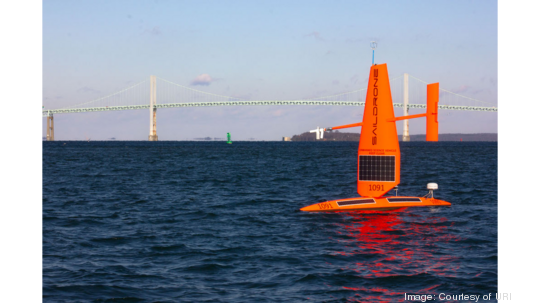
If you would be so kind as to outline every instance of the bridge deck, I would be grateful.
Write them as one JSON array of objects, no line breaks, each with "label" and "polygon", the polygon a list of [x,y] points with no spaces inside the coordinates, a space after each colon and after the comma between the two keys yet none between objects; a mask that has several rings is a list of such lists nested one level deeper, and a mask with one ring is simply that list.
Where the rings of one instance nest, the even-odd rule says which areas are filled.
[{"label": "bridge deck", "polygon": [[[366,102],[336,101],[308,101],[304,100],[288,101],[271,100],[269,101],[229,101],[207,102],[176,103],[162,104],[155,104],[156,108],[196,107],[227,106],[263,106],[286,105],[312,105],[335,106],[364,106]],[[54,114],[78,113],[85,112],[110,111],[126,110],[149,109],[150,105],[146,105],[109,106],[103,107],[75,108],[42,110],[43,117]],[[444,110],[486,111],[497,112],[497,107],[491,107],[465,106],[445,105],[439,105],[439,109]],[[426,108],[426,104],[408,104],[408,108]],[[403,103],[394,103],[394,107],[404,107]]]}]

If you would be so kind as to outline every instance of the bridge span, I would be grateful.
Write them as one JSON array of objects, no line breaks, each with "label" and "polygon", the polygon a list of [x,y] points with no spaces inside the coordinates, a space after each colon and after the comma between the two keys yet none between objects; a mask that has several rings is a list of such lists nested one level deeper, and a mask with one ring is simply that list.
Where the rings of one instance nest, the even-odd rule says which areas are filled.
[{"label": "bridge span", "polygon": [[[75,113],[109,111],[133,110],[150,109],[150,126],[149,141],[158,141],[156,122],[157,109],[188,107],[246,106],[278,106],[288,105],[311,106],[365,106],[365,89],[361,89],[329,96],[296,100],[242,100],[238,98],[213,94],[177,84],[154,76],[150,76],[148,90],[146,90],[144,85],[148,81],[143,81],[116,93],[90,101],[79,104],[56,109],[42,109],[42,115],[47,118],[47,141],[54,141],[54,115]],[[394,107],[403,108],[404,117],[408,115],[409,109],[420,108],[426,108],[425,99],[425,88],[426,82],[412,76],[405,74],[390,80],[392,88],[392,98],[401,102],[394,102]],[[497,107],[489,103],[451,92],[441,88],[439,93],[440,97],[439,110],[446,110],[492,112],[497,112]],[[409,133],[408,120],[404,120],[403,141],[409,141]],[[162,88],[159,95],[157,89],[158,78]],[[408,103],[411,99],[420,103]],[[149,96],[150,102],[143,102]],[[178,102],[178,100],[187,100],[187,102]],[[415,82],[412,86],[410,82]]]}]

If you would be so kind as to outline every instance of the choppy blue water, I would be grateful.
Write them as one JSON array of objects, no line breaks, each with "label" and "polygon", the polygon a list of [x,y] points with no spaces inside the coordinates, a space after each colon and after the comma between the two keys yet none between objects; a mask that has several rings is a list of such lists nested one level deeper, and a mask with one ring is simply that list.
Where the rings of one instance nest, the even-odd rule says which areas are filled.
[{"label": "choppy blue water", "polygon": [[364,213],[308,213],[298,211],[302,206],[333,199],[356,197],[356,142],[234,142],[231,146],[221,142],[43,142],[43,296],[45,302],[393,302],[404,300],[404,293],[431,294],[484,294],[497,292],[497,144],[481,142],[401,142],[402,164],[400,195],[426,195],[426,183],[435,182],[440,185],[435,197],[454,203],[450,208],[410,208],[403,211]]}]

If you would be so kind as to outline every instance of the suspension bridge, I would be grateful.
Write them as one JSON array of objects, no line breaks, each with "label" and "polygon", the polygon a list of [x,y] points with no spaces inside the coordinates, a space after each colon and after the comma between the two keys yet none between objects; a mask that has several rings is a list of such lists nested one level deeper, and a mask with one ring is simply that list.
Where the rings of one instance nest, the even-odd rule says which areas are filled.
[{"label": "suspension bridge", "polygon": [[[149,141],[158,141],[156,121],[157,109],[184,107],[247,106],[297,105],[352,106],[365,106],[366,88],[322,97],[312,97],[294,100],[244,100],[239,98],[210,93],[179,84],[154,76],[142,81],[117,92],[86,102],[54,109],[42,108],[42,115],[47,118],[47,141],[54,141],[54,115],[60,114],[107,111],[150,109],[150,124]],[[426,87],[428,83],[409,74],[403,74],[390,80],[394,107],[403,108],[404,117],[409,114],[409,109],[418,108],[426,108]],[[478,111],[496,112],[498,108],[491,103],[475,99],[440,88],[439,93],[439,110]],[[409,141],[409,131],[408,120],[404,120],[403,141]]]}]

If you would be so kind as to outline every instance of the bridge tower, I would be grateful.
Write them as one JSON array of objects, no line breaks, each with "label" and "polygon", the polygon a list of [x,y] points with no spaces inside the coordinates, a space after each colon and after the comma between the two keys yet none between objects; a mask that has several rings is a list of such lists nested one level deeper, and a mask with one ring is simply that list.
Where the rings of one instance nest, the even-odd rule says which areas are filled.
[{"label": "bridge tower", "polygon": [[150,128],[149,141],[158,141],[158,139],[156,127],[156,114],[157,108],[154,106],[157,104],[156,95],[157,97],[156,90],[156,76],[150,76]]},{"label": "bridge tower", "polygon": [[[408,116],[409,111],[408,107],[409,101],[409,78],[407,73],[405,73],[404,76],[403,92],[404,96],[403,95],[404,104],[403,109],[404,107],[404,116]],[[410,141],[409,128],[409,119],[405,119],[404,122],[403,133],[403,137],[402,141],[406,142]]]},{"label": "bridge tower", "polygon": [[49,113],[47,115],[47,131],[46,140],[49,141],[54,141],[54,119],[53,114]]}]

